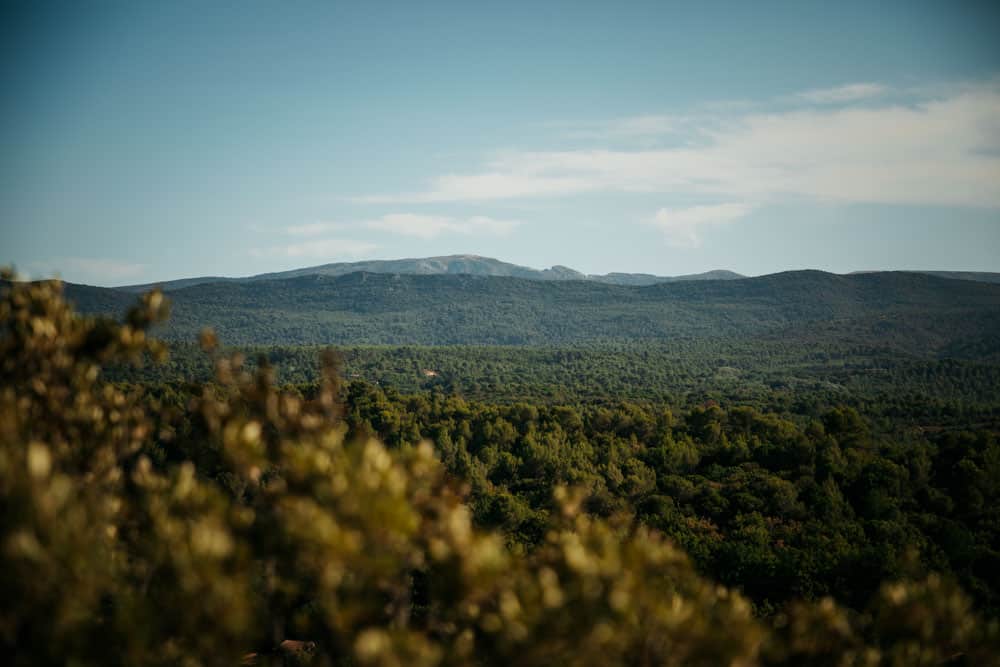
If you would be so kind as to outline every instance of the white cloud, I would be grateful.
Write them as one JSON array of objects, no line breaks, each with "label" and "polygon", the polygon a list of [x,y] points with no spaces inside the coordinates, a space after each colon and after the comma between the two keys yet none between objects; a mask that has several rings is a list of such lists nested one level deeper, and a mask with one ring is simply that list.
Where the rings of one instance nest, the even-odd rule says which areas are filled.
[{"label": "white cloud", "polygon": [[660,136],[683,131],[690,121],[690,117],[670,115],[647,114],[608,121],[553,124],[554,128],[565,130],[567,136],[573,138],[596,139],[641,139]]},{"label": "white cloud", "polygon": [[306,242],[263,248],[257,248],[249,250],[251,255],[258,258],[273,257],[328,259],[363,256],[375,250],[378,246],[370,242],[347,239],[325,238],[327,239],[314,239]]},{"label": "white cloud", "polygon": [[693,248],[700,246],[699,229],[707,225],[721,224],[735,221],[747,215],[752,209],[752,205],[741,203],[723,203],[725,204],[705,205],[676,209],[662,208],[657,211],[649,223],[663,231],[667,242],[672,246]]},{"label": "white cloud", "polygon": [[376,219],[359,221],[354,223],[338,222],[321,222],[287,227],[286,232],[291,235],[311,237],[334,231],[357,229],[366,229],[426,239],[434,238],[444,233],[479,234],[502,236],[509,234],[521,222],[510,220],[501,220],[483,216],[476,216],[460,218],[409,213],[391,213]]},{"label": "white cloud", "polygon": [[515,221],[495,219],[483,216],[477,216],[465,218],[455,218],[407,213],[385,215],[379,219],[363,223],[367,228],[427,239],[437,237],[443,233],[484,234],[502,236],[510,233],[519,223]]},{"label": "white cloud", "polygon": [[426,192],[364,196],[351,199],[357,203],[436,203],[462,201],[476,201],[531,196],[559,195],[593,189],[592,182],[584,178],[562,178],[551,176],[540,178],[536,175],[516,173],[512,171],[493,171],[489,172],[466,174],[447,174],[434,179],[431,188]]},{"label": "white cloud", "polygon": [[106,258],[57,257],[49,259],[29,262],[26,267],[28,277],[34,279],[60,277],[71,282],[77,282],[107,285],[118,284],[141,275],[146,268],[145,264]]},{"label": "white cloud", "polygon": [[345,230],[349,227],[343,223],[329,222],[317,222],[292,226],[285,229],[289,235],[309,237],[320,236],[332,232]]},{"label": "white cloud", "polygon": [[[951,88],[944,93],[925,93],[921,101],[907,105],[889,103],[853,105],[849,102],[876,95],[877,84],[858,84],[829,91],[813,91],[802,95],[842,104],[818,107],[809,105],[769,112],[741,110],[706,114],[688,130],[690,141],[678,147],[632,150],[609,147],[601,149],[509,152],[490,160],[481,171],[440,175],[419,193],[370,197],[366,201],[391,202],[453,202],[570,195],[588,192],[642,192],[707,196],[762,204],[790,196],[842,202],[983,207],[1000,207],[1000,83],[991,83]],[[636,126],[656,125],[640,118]]]},{"label": "white cloud", "polygon": [[832,88],[813,90],[799,93],[796,97],[807,102],[818,104],[842,104],[872,98],[885,94],[888,90],[885,86],[874,83],[858,83]]},{"label": "white cloud", "polygon": [[414,214],[388,214],[379,219],[366,222],[362,224],[368,228],[408,236],[424,238],[433,238],[448,230],[453,223],[449,218]]}]

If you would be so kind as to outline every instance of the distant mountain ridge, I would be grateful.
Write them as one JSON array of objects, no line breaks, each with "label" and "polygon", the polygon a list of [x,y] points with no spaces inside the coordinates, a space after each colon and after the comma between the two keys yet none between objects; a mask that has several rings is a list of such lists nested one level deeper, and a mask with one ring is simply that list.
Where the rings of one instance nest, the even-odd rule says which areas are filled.
[{"label": "distant mountain ridge", "polygon": [[[711,270],[703,273],[667,276],[644,273],[613,272],[605,274],[586,274],[566,266],[557,265],[541,270],[502,261],[492,258],[469,254],[388,260],[373,260],[333,263],[241,277],[205,276],[122,286],[115,289],[138,294],[158,286],[168,292],[199,285],[214,283],[246,283],[297,278],[307,276],[341,276],[358,272],[377,274],[416,275],[463,275],[509,277],[543,281],[582,281],[625,286],[647,286],[664,283],[719,280],[740,280],[748,277],[730,270]],[[942,278],[992,283],[1000,283],[1000,273],[961,271],[902,271]],[[877,271],[856,271],[845,275],[857,275],[883,272]]]},{"label": "distant mountain ridge", "polygon": [[[203,327],[213,327],[224,342],[236,345],[492,345],[549,346],[766,336],[820,346],[836,341],[891,348],[908,354],[1000,360],[1000,284],[937,277],[913,272],[886,272],[840,275],[814,271],[795,271],[738,280],[687,280],[640,286],[611,284],[582,280],[548,280],[469,274],[418,275],[357,272],[338,276],[307,274],[289,278],[205,283],[171,291],[172,317],[156,334],[172,341],[194,341]],[[137,296],[125,290],[66,284],[67,295],[83,312],[121,315]]]},{"label": "distant mountain ridge", "polygon": [[[928,270],[924,271],[906,271],[909,273],[916,273],[943,278],[958,280],[967,280],[977,282],[983,282],[1000,284],[1000,273],[994,272],[958,271],[943,271]],[[879,273],[877,271],[856,271],[851,274]]]},{"label": "distant mountain ridge", "polygon": [[237,278],[212,276],[198,277],[135,285],[129,285],[116,288],[130,292],[142,292],[158,286],[168,292],[207,283],[230,282],[242,283],[296,278],[310,275],[339,276],[357,272],[410,275],[467,275],[509,277],[549,281],[590,281],[608,284],[640,286],[670,282],[700,280],[732,280],[746,277],[732,271],[716,270],[698,274],[671,276],[662,276],[640,273],[611,273],[603,275],[589,275],[561,265],[540,270],[475,255],[452,255],[434,257],[335,263]]}]

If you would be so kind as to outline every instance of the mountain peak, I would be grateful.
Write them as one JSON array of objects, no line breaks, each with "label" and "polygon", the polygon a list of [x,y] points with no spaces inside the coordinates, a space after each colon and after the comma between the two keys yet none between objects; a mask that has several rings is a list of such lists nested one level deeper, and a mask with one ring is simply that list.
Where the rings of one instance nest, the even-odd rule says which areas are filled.
[{"label": "mountain peak", "polygon": [[554,265],[547,269],[540,270],[474,254],[457,254],[451,255],[390,260],[369,260],[353,262],[331,263],[279,272],[259,274],[242,278],[208,277],[190,278],[164,282],[124,286],[118,289],[133,292],[141,292],[157,286],[169,291],[212,282],[252,282],[264,280],[278,280],[312,275],[337,276],[355,272],[425,275],[448,274],[459,274],[523,278],[531,280],[586,281],[623,285],[646,285],[683,280],[736,279],[744,276],[728,271],[713,271],[708,273],[674,277],[635,273],[611,273],[603,275],[589,275],[563,265]]}]

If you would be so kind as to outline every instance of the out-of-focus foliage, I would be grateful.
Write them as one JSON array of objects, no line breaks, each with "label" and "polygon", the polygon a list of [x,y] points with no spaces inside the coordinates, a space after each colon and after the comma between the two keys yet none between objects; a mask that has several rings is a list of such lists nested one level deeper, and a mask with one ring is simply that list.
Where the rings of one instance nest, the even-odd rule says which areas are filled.
[{"label": "out-of-focus foliage", "polygon": [[[165,311],[162,295],[149,293],[122,324],[79,317],[64,304],[57,283],[11,283],[0,300],[0,649],[8,665],[218,665],[288,663],[371,665],[846,664],[937,664],[958,659],[985,665],[997,655],[996,628],[979,620],[964,593],[939,578],[886,584],[874,606],[863,614],[848,613],[829,600],[794,605],[769,621],[757,620],[742,595],[698,576],[686,556],[663,538],[625,518],[599,519],[581,510],[592,501],[560,485],[535,549],[509,549],[502,535],[476,528],[462,495],[427,443],[386,448],[371,438],[345,444],[334,361],[327,359],[321,385],[310,399],[276,390],[266,363],[250,376],[236,358],[217,357],[217,380],[181,407],[101,382],[102,365],[162,352],[144,333]],[[640,471],[624,468],[621,484],[640,490],[649,482]]]}]

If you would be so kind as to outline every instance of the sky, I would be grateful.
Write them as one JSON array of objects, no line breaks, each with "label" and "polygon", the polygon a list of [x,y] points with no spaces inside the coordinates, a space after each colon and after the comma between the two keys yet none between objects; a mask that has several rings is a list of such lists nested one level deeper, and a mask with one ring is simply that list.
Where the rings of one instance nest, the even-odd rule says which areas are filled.
[{"label": "sky", "polygon": [[564,265],[589,273],[618,271],[676,275],[723,268],[751,275],[806,268],[834,271],[920,269],[1000,271],[1000,2],[848,2],[356,2],[6,2],[0,9],[0,261],[25,275],[116,286],[203,275],[241,276],[333,262],[474,253],[536,268]]}]

